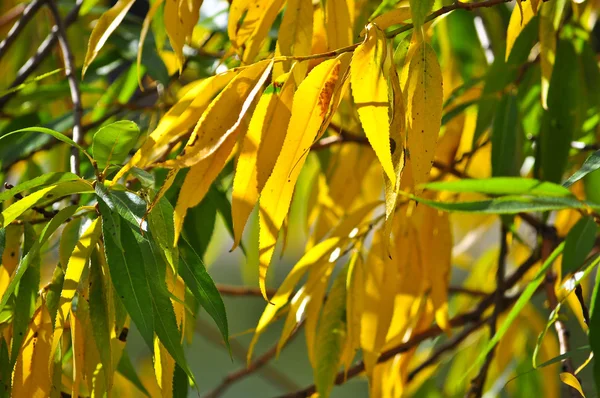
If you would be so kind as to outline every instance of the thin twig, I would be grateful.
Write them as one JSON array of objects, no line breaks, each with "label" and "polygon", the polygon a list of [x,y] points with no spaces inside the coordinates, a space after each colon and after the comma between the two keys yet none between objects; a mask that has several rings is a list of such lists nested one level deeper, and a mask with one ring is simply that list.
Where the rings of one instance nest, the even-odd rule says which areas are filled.
[{"label": "thin twig", "polygon": [[[270,349],[247,366],[231,373],[222,380],[220,384],[204,396],[204,398],[216,398],[221,396],[229,388],[235,383],[259,370],[267,364],[275,357],[278,351],[278,344],[274,344]],[[302,326],[302,321],[294,330],[288,339],[286,344],[289,344],[296,335]]]},{"label": "thin twig", "polygon": [[[260,289],[251,287],[239,286],[233,286],[229,285],[217,284],[217,289],[221,295],[230,296],[252,296],[263,297]],[[271,297],[275,294],[276,290],[274,289],[268,289],[267,292],[268,296]]]},{"label": "thin twig", "polygon": [[439,346],[428,358],[410,372],[407,378],[407,382],[411,381],[422,371],[436,363],[443,354],[448,351],[451,351],[458,347],[463,341],[487,322],[489,322],[489,319],[482,319],[467,327],[452,339]]},{"label": "thin twig", "polygon": [[[503,310],[503,306],[505,286],[506,259],[508,252],[508,244],[507,240],[508,230],[504,223],[501,227],[501,237],[500,250],[496,275],[496,280],[495,303],[493,315],[489,319],[490,340],[496,333],[496,325],[498,317]],[[482,396],[489,368],[494,357],[496,350],[494,346],[489,352],[479,372],[472,381],[469,389],[466,394],[467,397],[478,398]]]},{"label": "thin twig", "polygon": [[[569,341],[570,333],[559,316],[554,323],[554,327],[558,337],[560,354],[562,355],[570,351],[570,345]],[[556,274],[551,270],[546,274],[545,283],[545,288],[550,310],[551,312],[559,305],[554,286],[556,279]],[[567,357],[561,361],[562,371],[570,373],[575,377],[574,368],[571,357]],[[568,387],[571,397],[575,398],[580,396],[579,392],[571,386]]]},{"label": "thin twig", "polygon": [[[81,122],[83,111],[79,86],[75,73],[75,65],[74,56],[68,42],[64,25],[57,7],[53,0],[49,0],[48,5],[55,20],[55,25],[57,28],[57,36],[62,53],[65,67],[65,72],[69,85],[73,109],[74,123],[72,133],[72,139],[76,144],[80,144],[82,140],[81,129]],[[80,165],[79,150],[75,147],[71,147],[70,166],[71,172],[80,176]],[[78,196],[74,196],[73,199],[74,202],[78,201]]]},{"label": "thin twig", "polygon": [[5,38],[0,44],[0,60],[5,55],[10,47],[15,41],[17,37],[43,4],[44,4],[46,0],[34,0],[27,4],[21,15],[17,21],[12,27]]},{"label": "thin twig", "polygon": [[[58,39],[58,26],[55,25],[44,41],[41,44],[34,55],[26,61],[24,65],[19,70],[16,77],[8,88],[12,88],[24,83],[27,79],[37,68],[50,53],[54,45]],[[67,15],[64,20],[64,27],[65,29],[71,25],[77,19],[83,0],[77,0],[75,4]],[[0,110],[2,110],[7,103],[17,92],[17,91],[8,93],[0,98]]]}]

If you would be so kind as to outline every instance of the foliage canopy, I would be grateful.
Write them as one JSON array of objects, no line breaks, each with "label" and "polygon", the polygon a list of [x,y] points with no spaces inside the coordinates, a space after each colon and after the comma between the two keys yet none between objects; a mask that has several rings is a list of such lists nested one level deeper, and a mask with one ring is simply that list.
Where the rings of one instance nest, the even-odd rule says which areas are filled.
[{"label": "foliage canopy", "polygon": [[[0,173],[5,184],[0,196],[0,396],[93,396],[116,395],[184,396],[194,388],[214,398],[273,359],[302,330],[315,384],[302,389],[285,389],[286,397],[336,394],[335,386],[357,376],[366,379],[372,397],[498,394],[521,396],[579,396],[600,387],[600,366],[591,359],[600,353],[599,254],[600,189],[600,76],[596,20],[600,5],[594,0],[483,0],[479,1],[411,0],[231,0],[224,15],[214,11],[220,3],[197,0],[31,0],[4,0],[0,5]],[[230,332],[225,295],[264,297],[265,303],[245,353],[247,364],[209,391],[189,361],[200,310],[211,318],[230,356],[239,356],[239,335]],[[221,219],[232,247],[244,257],[244,287],[216,284],[205,266],[208,248],[221,242]],[[125,348],[132,325],[151,354],[154,375],[138,374]],[[280,336],[270,350],[255,359],[255,346],[273,324],[280,324]],[[295,258],[282,281],[273,277],[279,254]]]}]

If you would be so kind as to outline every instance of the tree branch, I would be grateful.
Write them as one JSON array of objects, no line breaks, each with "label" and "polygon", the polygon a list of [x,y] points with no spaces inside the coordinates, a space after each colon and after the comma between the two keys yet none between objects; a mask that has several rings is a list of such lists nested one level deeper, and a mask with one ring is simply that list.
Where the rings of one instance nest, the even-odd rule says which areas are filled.
[{"label": "tree branch", "polygon": [[[74,56],[68,42],[64,25],[57,7],[53,0],[49,0],[48,5],[55,21],[57,36],[62,53],[65,67],[65,72],[69,85],[73,109],[74,122],[72,134],[73,141],[77,144],[81,144],[82,139],[81,128],[81,121],[83,111],[79,86],[75,73],[75,67]],[[80,164],[79,151],[76,147],[71,147],[70,166],[71,172],[80,176]],[[74,202],[78,201],[78,196],[74,196],[73,199]]]},{"label": "tree branch", "polygon": [[5,38],[0,44],[0,59],[2,59],[6,54],[11,45],[13,44],[17,37],[43,4],[44,4],[46,0],[34,0],[26,5],[21,15],[17,21],[12,27]]},{"label": "tree branch", "polygon": [[[12,88],[24,83],[29,76],[37,69],[42,62],[50,53],[54,45],[58,39],[58,27],[56,24],[52,29],[50,33],[38,48],[35,54],[25,62],[25,63],[19,70],[15,79],[8,88]],[[68,27],[77,19],[83,0],[77,0],[75,4],[67,15],[64,20],[64,29]],[[12,92],[0,97],[0,110],[2,110],[7,103],[17,92]]]}]

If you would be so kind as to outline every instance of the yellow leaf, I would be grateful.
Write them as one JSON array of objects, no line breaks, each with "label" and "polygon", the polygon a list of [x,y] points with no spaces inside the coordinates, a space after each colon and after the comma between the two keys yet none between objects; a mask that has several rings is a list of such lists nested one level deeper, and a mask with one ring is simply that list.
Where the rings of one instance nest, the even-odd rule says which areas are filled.
[{"label": "yellow leaf", "polygon": [[234,240],[232,250],[236,248],[241,240],[243,229],[252,210],[258,201],[259,195],[273,169],[285,137],[285,131],[290,120],[293,95],[296,88],[296,82],[293,74],[287,74],[282,76],[268,87],[261,97],[252,116],[237,162],[233,185],[232,204],[232,214],[234,233]]},{"label": "yellow leaf", "polygon": [[[313,6],[311,0],[289,0],[280,26],[276,50],[277,55],[288,56],[300,56],[310,54],[311,49],[313,28]],[[308,66],[307,62],[296,63],[294,70],[294,75],[297,81],[301,81],[306,74]],[[292,61],[285,61],[274,66],[274,72],[275,76],[279,76],[291,70]]]},{"label": "yellow leaf", "polygon": [[140,69],[142,57],[143,48],[144,44],[150,25],[154,16],[164,2],[164,0],[156,0],[152,5],[149,10],[145,17],[143,22],[139,40],[138,47],[136,62],[137,62],[137,74],[139,88],[143,90],[143,87],[141,79]]},{"label": "yellow leaf", "polygon": [[[393,180],[389,179],[388,175],[384,173],[385,194],[386,206],[385,234],[386,238],[385,243],[388,253],[389,251],[389,243],[398,196],[401,185],[401,178],[404,167],[405,159],[404,155],[405,139],[405,132],[406,128],[405,117],[406,112],[403,95],[401,91],[399,78],[394,62],[390,62],[387,68],[392,92],[393,109],[390,131],[389,143],[392,154],[391,158],[395,174]],[[389,58],[391,61],[393,56],[389,50]]]},{"label": "yellow leaf", "polygon": [[237,138],[232,134],[214,154],[191,167],[186,176],[182,184],[174,211],[174,216],[175,238],[174,245],[177,245],[178,239],[182,230],[185,217],[188,209],[194,207],[200,203],[210,188],[212,183],[221,171],[227,162],[236,143]]},{"label": "yellow leaf", "polygon": [[238,128],[262,88],[272,68],[273,61],[262,61],[242,70],[212,102],[198,122],[182,154],[176,158],[163,163],[161,167],[190,167],[214,154],[229,137],[236,137],[242,129]]},{"label": "yellow leaf", "polygon": [[64,283],[59,302],[59,307],[57,312],[53,337],[52,342],[52,353],[55,353],[63,334],[64,327],[68,317],[72,312],[72,301],[76,293],[86,264],[96,243],[100,237],[101,229],[101,225],[100,218],[96,218],[90,224],[79,240],[71,256],[67,265],[64,279]]},{"label": "yellow leaf", "polygon": [[343,367],[347,370],[350,366],[357,350],[360,348],[361,322],[361,315],[363,311],[365,275],[365,265],[359,248],[357,248],[355,253],[351,257],[348,270],[348,274],[346,282],[346,289],[347,293],[346,298],[347,337],[349,346],[348,355],[343,356],[341,363]]},{"label": "yellow leaf", "polygon": [[136,0],[119,0],[114,6],[103,14],[97,22],[91,33],[85,58],[82,70],[82,77],[84,76],[86,71],[106,42],[109,37],[120,24],[135,1]]},{"label": "yellow leaf", "polygon": [[349,54],[343,54],[336,59],[326,61],[315,67],[300,85],[294,97],[290,122],[283,145],[272,174],[266,183],[260,197],[259,222],[260,227],[259,242],[259,284],[264,297],[267,298],[265,287],[266,274],[271,260],[279,231],[288,212],[296,182],[311,146],[322,134],[337,106],[343,85],[343,80],[349,61]]},{"label": "yellow leaf", "polygon": [[5,246],[1,259],[0,274],[0,294],[4,295],[9,284],[13,273],[16,267],[19,262],[20,254],[21,238],[23,234],[23,227],[16,225],[9,225],[6,227]]},{"label": "yellow leaf", "polygon": [[396,182],[396,175],[392,161],[390,146],[389,94],[388,87],[388,82],[384,73],[384,64],[389,54],[387,40],[383,32],[373,25],[368,25],[367,30],[367,36],[364,42],[360,44],[354,52],[351,64],[351,75],[352,91],[359,117],[366,135],[378,158],[388,179]]},{"label": "yellow leaf", "polygon": [[266,329],[268,325],[272,322],[279,309],[281,309],[287,302],[295,286],[306,273],[306,272],[324,259],[329,257],[335,250],[340,250],[343,240],[341,237],[337,236],[328,239],[315,246],[300,259],[289,273],[267,305],[260,318],[252,340],[248,349],[247,360],[250,364],[254,347],[260,336]]},{"label": "yellow leaf", "polygon": [[[371,20],[371,24],[376,25],[379,29],[384,30],[394,25],[402,24],[404,22],[412,18],[412,15],[410,7],[399,7],[399,8],[391,10],[382,14]],[[361,37],[366,33],[366,28],[361,31]]]},{"label": "yellow leaf", "polygon": [[232,72],[226,72],[188,85],[181,89],[187,92],[179,100],[161,119],[157,127],[146,140],[142,146],[120,170],[113,179],[113,185],[133,167],[145,167],[152,158],[157,156],[168,147],[168,145],[187,133],[196,124],[215,96],[219,92],[237,75]]},{"label": "yellow leaf", "polygon": [[442,330],[450,332],[451,328],[448,319],[448,287],[450,278],[452,249],[453,245],[450,224],[448,218],[448,214],[426,206],[419,206],[419,211],[423,214],[422,223],[417,229],[419,232],[419,246],[421,254],[421,261],[431,288],[429,298],[431,299],[435,313],[436,322]]},{"label": "yellow leaf", "polygon": [[[311,42],[311,53],[316,54],[325,52],[328,50],[327,39],[327,34],[325,26],[325,21],[324,12],[322,6],[316,6],[313,11],[313,34]],[[308,70],[309,71],[317,65],[322,62],[322,59],[314,59],[309,62]]]},{"label": "yellow leaf", "polygon": [[442,74],[435,51],[427,42],[413,42],[414,50],[409,61],[406,79],[404,86],[404,94],[406,98],[406,118],[408,131],[407,136],[407,161],[411,163],[413,184],[417,186],[427,180],[435,154],[435,149],[441,125],[443,90]]},{"label": "yellow leaf", "polygon": [[385,343],[387,334],[391,323],[394,310],[394,299],[398,282],[398,273],[397,268],[389,258],[384,245],[385,238],[380,230],[374,234],[372,245],[365,264],[364,287],[360,332],[360,342],[367,375],[371,375],[378,358]]},{"label": "yellow leaf", "polygon": [[73,373],[72,396],[75,397],[79,396],[81,383],[85,383],[84,378],[86,357],[85,346],[85,342],[92,330],[84,330],[83,326],[86,322],[86,319],[80,319],[87,315],[80,310],[85,307],[86,304],[82,305],[78,305],[77,311],[71,311],[70,321],[71,339],[73,358]]},{"label": "yellow leaf", "polygon": [[522,8],[519,0],[519,7],[515,7],[512,12],[509,23],[507,31],[507,38],[505,59],[508,60],[512,49],[517,39],[521,32],[534,16],[533,10],[529,7]]},{"label": "yellow leaf", "polygon": [[178,66],[181,73],[185,58],[183,52],[183,47],[186,41],[190,39],[192,35],[194,27],[198,21],[199,15],[199,10],[202,4],[202,0],[166,0],[164,11],[164,25],[172,47],[177,55]]},{"label": "yellow leaf", "polygon": [[52,323],[50,315],[43,299],[41,306],[34,315],[28,329],[16,362],[13,375],[12,397],[25,397],[44,398],[50,396],[51,386],[51,382],[48,370],[48,364],[50,361],[50,342],[52,331]]},{"label": "yellow leaf", "polygon": [[154,364],[155,374],[158,384],[161,389],[161,394],[162,398],[173,398],[173,379],[175,368],[175,361],[171,356],[163,345],[156,336],[154,342]]},{"label": "yellow leaf", "polygon": [[568,372],[564,372],[560,373],[560,378],[563,383],[577,390],[581,395],[581,396],[585,398],[585,395],[578,379],[572,374]]},{"label": "yellow leaf", "polygon": [[319,318],[323,304],[328,282],[334,267],[336,257],[332,255],[330,259],[322,259],[322,262],[311,270],[306,283],[305,288],[307,296],[305,307],[305,324],[304,329],[307,347],[307,354],[312,367],[318,366],[315,360],[316,355],[315,346],[317,335],[317,330]]},{"label": "yellow leaf", "polygon": [[345,0],[331,0],[326,2],[325,7],[325,26],[327,37],[328,50],[334,50],[348,46],[353,43],[352,30],[353,24],[351,18],[351,13],[350,8],[354,6],[353,1]]}]

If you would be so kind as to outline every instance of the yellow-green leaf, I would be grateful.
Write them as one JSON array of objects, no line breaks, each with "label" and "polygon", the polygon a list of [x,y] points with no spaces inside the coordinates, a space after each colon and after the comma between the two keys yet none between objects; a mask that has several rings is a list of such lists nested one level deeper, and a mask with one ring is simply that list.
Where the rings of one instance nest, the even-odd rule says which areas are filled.
[{"label": "yellow-green leaf", "polygon": [[441,69],[435,52],[429,44],[424,42],[413,42],[410,46],[415,46],[410,59],[404,84],[404,93],[406,100],[407,142],[407,162],[411,163],[413,185],[417,186],[427,180],[433,161],[438,137],[441,125],[443,98],[443,86]]},{"label": "yellow-green leaf", "polygon": [[[376,25],[380,29],[384,30],[394,25],[400,24],[412,18],[412,13],[410,7],[398,7],[400,8],[393,9],[378,16],[372,20],[371,19],[371,24]],[[366,33],[366,28],[361,32],[361,36]]]},{"label": "yellow-green leaf", "polygon": [[273,61],[262,61],[242,70],[212,102],[197,124],[183,152],[177,158],[164,162],[161,166],[168,167],[190,167],[214,154],[229,137],[236,137],[242,129],[238,128],[263,86],[272,68]]},{"label": "yellow-green leaf", "polygon": [[185,93],[179,100],[161,119],[157,127],[146,140],[140,149],[136,152],[125,166],[121,168],[113,179],[114,184],[133,167],[145,167],[153,158],[158,156],[168,145],[187,133],[196,124],[215,96],[219,92],[237,75],[232,72],[226,72],[188,85],[181,89]]},{"label": "yellow-green leaf", "polygon": [[175,51],[177,58],[179,70],[181,71],[185,58],[183,52],[183,47],[185,43],[192,35],[194,27],[198,21],[199,15],[199,10],[202,4],[202,0],[166,0],[164,11],[164,18],[166,31],[170,41],[171,45]]},{"label": "yellow-green leaf", "polygon": [[409,2],[412,15],[413,22],[417,36],[422,37],[422,33],[421,30],[427,16],[431,10],[434,4],[434,0],[410,0]]},{"label": "yellow-green leaf", "polygon": [[519,0],[519,7],[514,7],[512,12],[507,31],[507,37],[505,59],[508,60],[512,49],[517,39],[521,32],[534,16],[533,10],[529,7],[522,8]]},{"label": "yellow-green leaf", "polygon": [[300,85],[294,97],[291,118],[283,145],[272,174],[267,181],[261,194],[259,214],[260,221],[259,248],[259,284],[264,297],[267,298],[266,294],[265,283],[268,267],[271,261],[277,237],[290,206],[295,185],[310,148],[313,143],[323,132],[333,112],[338,104],[335,96],[340,94],[345,73],[349,62],[349,54],[343,54],[337,58],[326,61],[315,67]]},{"label": "yellow-green leaf", "polygon": [[43,299],[41,306],[35,313],[28,330],[18,356],[13,375],[13,379],[12,396],[19,397],[25,397],[44,398],[50,396],[51,386],[52,386],[48,371],[48,364],[50,361],[50,348],[52,329],[52,323],[50,315]]},{"label": "yellow-green leaf", "polygon": [[568,372],[563,372],[561,373],[560,374],[560,378],[563,383],[577,390],[581,396],[585,398],[585,395],[578,379],[572,374]]},{"label": "yellow-green leaf", "polygon": [[232,250],[236,248],[241,240],[243,229],[252,210],[258,201],[259,195],[272,171],[283,143],[286,129],[290,120],[293,95],[297,85],[293,73],[283,75],[266,89],[259,101],[253,114],[237,162],[232,195],[232,214],[234,233],[234,241]]},{"label": "yellow-green leaf", "polygon": [[135,0],[119,0],[114,6],[103,14],[97,22],[91,33],[85,58],[82,70],[82,76],[84,76],[86,71],[106,42],[110,36],[116,29],[125,17]]},{"label": "yellow-green leaf", "polygon": [[143,90],[143,87],[141,79],[141,65],[143,48],[146,37],[151,23],[156,13],[164,2],[164,0],[156,0],[152,5],[149,10],[145,17],[143,22],[139,41],[136,61],[137,65],[137,74],[139,88]]},{"label": "yellow-green leaf", "polygon": [[354,1],[350,0],[328,0],[325,5],[325,28],[327,36],[327,43],[329,51],[345,47],[351,45],[353,42],[353,35],[352,31],[353,25],[352,17],[354,10]]},{"label": "yellow-green leaf", "polygon": [[344,268],[336,278],[328,295],[327,301],[324,305],[317,333],[314,350],[315,359],[314,374],[316,389],[320,397],[327,398],[331,391],[339,367],[342,354],[347,337],[346,304],[346,285],[347,268]]},{"label": "yellow-green leaf", "polygon": [[102,229],[101,227],[100,216],[92,221],[79,240],[67,264],[63,287],[59,302],[59,306],[55,323],[55,328],[52,341],[52,353],[55,353],[63,334],[64,327],[72,309],[72,301],[78,289],[85,266],[100,236]]},{"label": "yellow-green leaf", "polygon": [[[311,0],[288,0],[286,8],[279,31],[276,51],[278,55],[287,56],[297,56],[308,55],[311,51],[313,26],[313,6]],[[307,72],[308,62],[302,62],[296,64],[294,68],[294,75],[297,81],[301,81]],[[290,71],[292,65],[292,61],[285,61],[274,66],[274,74],[277,76]]]},{"label": "yellow-green leaf", "polygon": [[396,175],[392,161],[390,146],[389,94],[388,87],[388,81],[384,73],[384,65],[389,54],[387,40],[383,32],[373,25],[368,25],[367,30],[367,36],[364,42],[357,47],[352,58],[351,67],[351,78],[352,92],[362,126],[369,141],[381,163],[387,178],[396,182]]}]

